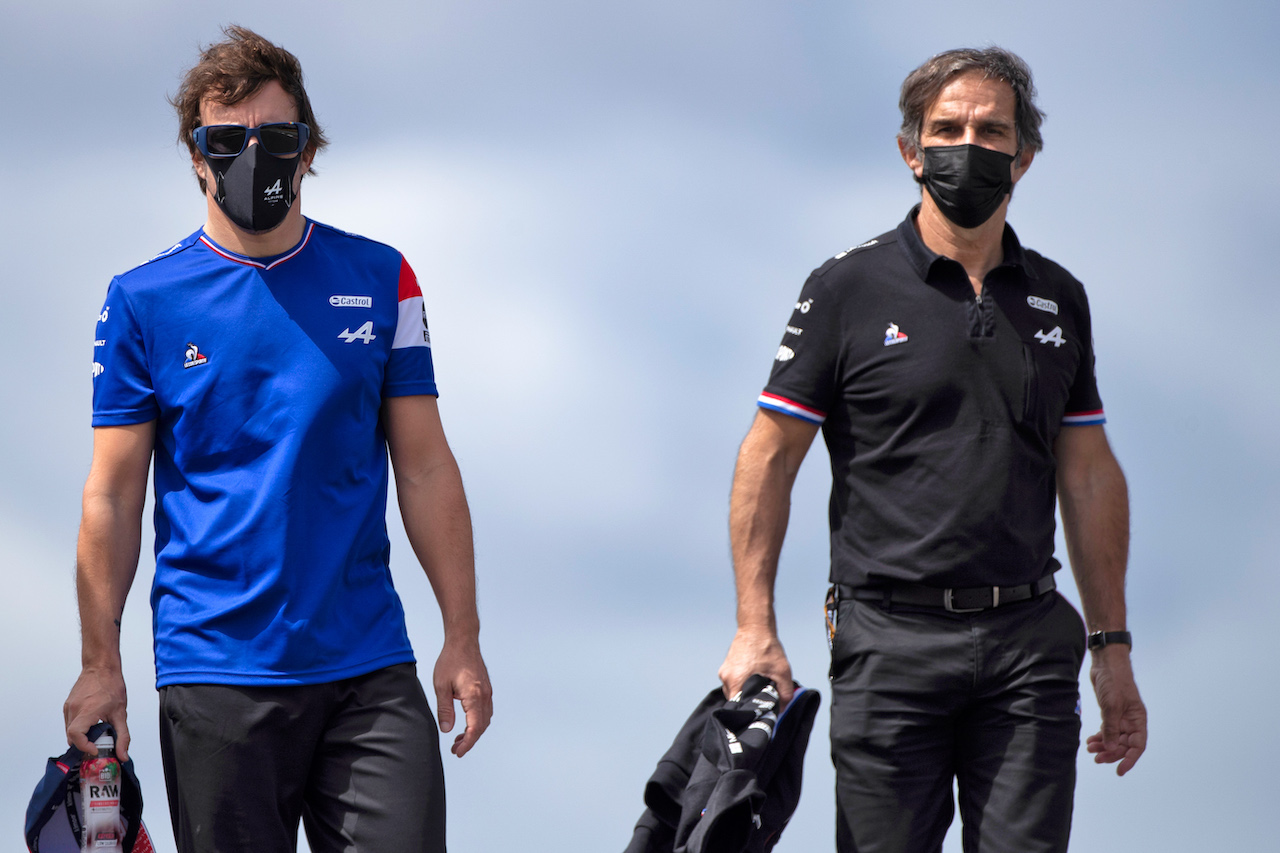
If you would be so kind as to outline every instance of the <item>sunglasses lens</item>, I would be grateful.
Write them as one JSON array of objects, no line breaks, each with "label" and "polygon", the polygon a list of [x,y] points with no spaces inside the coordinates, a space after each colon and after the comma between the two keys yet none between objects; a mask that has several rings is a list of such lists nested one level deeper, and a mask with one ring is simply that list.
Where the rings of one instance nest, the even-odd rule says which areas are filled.
[{"label": "sunglasses lens", "polygon": [[213,156],[234,156],[240,153],[244,147],[246,139],[246,128],[232,125],[209,127],[206,133],[205,140],[208,153]]},{"label": "sunglasses lens", "polygon": [[298,126],[294,124],[277,124],[262,126],[259,130],[259,140],[267,152],[274,155],[290,155],[298,152],[300,134]]}]

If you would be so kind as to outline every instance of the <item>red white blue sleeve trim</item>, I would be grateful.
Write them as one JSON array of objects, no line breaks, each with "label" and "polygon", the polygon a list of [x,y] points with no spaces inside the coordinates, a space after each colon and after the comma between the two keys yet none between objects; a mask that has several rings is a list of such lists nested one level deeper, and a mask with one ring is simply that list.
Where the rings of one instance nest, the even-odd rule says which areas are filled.
[{"label": "red white blue sleeve trim", "polygon": [[1106,423],[1106,419],[1103,409],[1065,414],[1062,421],[1063,426],[1080,426],[1101,425]]},{"label": "red white blue sleeve trim", "polygon": [[431,347],[425,319],[423,298],[416,277],[407,262],[403,257],[399,275],[398,310],[397,326],[392,345],[392,350],[413,347]]},{"label": "red white blue sleeve trim", "polygon": [[826,413],[803,405],[768,392],[762,392],[759,396],[757,402],[759,407],[783,413],[814,424],[822,424],[826,418]]}]

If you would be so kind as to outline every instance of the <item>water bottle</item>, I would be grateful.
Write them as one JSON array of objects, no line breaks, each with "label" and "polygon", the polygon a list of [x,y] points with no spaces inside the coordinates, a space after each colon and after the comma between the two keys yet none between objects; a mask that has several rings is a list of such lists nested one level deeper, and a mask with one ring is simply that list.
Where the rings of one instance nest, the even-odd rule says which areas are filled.
[{"label": "water bottle", "polygon": [[120,805],[121,775],[119,762],[114,753],[114,739],[112,735],[103,733],[95,742],[98,752],[97,757],[85,755],[80,768],[80,778],[83,825],[82,851],[120,851],[123,839]]}]

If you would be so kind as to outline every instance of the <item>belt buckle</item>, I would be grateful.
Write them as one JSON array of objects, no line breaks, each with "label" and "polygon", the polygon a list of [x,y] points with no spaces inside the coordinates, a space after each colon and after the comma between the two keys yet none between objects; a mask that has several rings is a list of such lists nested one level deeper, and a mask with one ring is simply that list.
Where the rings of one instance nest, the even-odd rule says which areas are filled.
[{"label": "belt buckle", "polygon": [[967,613],[980,612],[987,609],[992,609],[999,606],[999,586],[992,586],[992,603],[990,607],[962,608],[956,608],[953,603],[953,598],[954,588],[947,588],[943,590],[943,601],[945,610],[954,613]]}]

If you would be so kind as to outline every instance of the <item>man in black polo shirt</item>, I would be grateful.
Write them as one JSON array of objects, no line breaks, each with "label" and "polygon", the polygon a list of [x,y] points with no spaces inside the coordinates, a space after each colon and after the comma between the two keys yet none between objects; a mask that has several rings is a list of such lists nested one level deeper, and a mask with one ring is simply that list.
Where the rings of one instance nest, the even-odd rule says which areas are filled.
[{"label": "man in black polo shirt", "polygon": [[738,630],[719,674],[729,696],[754,672],[790,686],[791,670],[775,630],[773,588],[794,477],[820,425],[834,471],[831,501],[832,752],[837,774],[837,843],[841,851],[937,851],[953,816],[952,784],[957,780],[966,851],[1054,851],[1067,849],[1080,733],[1078,676],[1086,647],[1086,630],[1074,608],[1054,590],[1054,497],[1060,498],[1068,549],[1084,608],[1102,728],[1086,745],[1098,762],[1117,762],[1123,776],[1146,748],[1146,715],[1130,667],[1124,596],[1129,524],[1125,479],[1108,445],[1094,371],[1089,310],[1082,285],[1060,266],[1021,246],[1005,220],[1011,193],[1042,145],[1030,69],[1008,51],[994,48],[941,53],[912,73],[902,85],[899,151],[925,191],[900,227],[835,256],[811,275],[802,290],[738,459],[731,499],[730,525],[738,600]]}]

